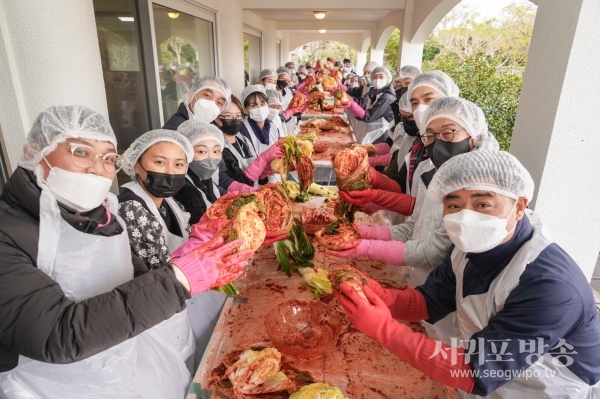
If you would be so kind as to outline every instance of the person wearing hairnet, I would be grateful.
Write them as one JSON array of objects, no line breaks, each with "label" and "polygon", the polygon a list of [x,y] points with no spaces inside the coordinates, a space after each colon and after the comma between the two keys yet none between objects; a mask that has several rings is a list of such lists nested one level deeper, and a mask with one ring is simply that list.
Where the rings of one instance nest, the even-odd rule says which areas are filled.
[{"label": "person wearing hairnet", "polygon": [[264,86],[266,90],[267,89],[276,90],[277,88],[277,84],[278,74],[275,70],[269,69],[265,69],[260,73],[259,78],[260,84]]},{"label": "person wearing hairnet", "polygon": [[308,71],[306,67],[300,66],[296,75],[297,75],[298,79],[298,84],[301,84],[303,81],[308,75]]},{"label": "person wearing hairnet", "polygon": [[176,130],[181,123],[191,118],[207,123],[214,121],[222,110],[228,108],[232,91],[228,83],[216,76],[203,76],[195,79],[190,89],[186,94],[176,113],[164,124],[163,129]]},{"label": "person wearing hairnet", "polygon": [[283,137],[287,136],[286,124],[283,123],[282,117],[281,113],[283,112],[283,97],[278,91],[274,90],[266,90],[267,99],[269,110],[269,114],[268,118],[275,126],[278,130],[279,134],[279,137]]},{"label": "person wearing hairnet", "polygon": [[353,132],[359,144],[374,144],[385,142],[387,138],[387,131],[389,124],[394,118],[390,105],[396,100],[395,93],[391,84],[392,77],[390,72],[386,67],[378,66],[373,69],[371,73],[371,79],[373,86],[366,96],[360,99],[360,104],[354,100],[345,105],[348,109],[349,113],[354,117]]},{"label": "person wearing hairnet", "polygon": [[243,135],[249,139],[254,151],[257,155],[261,154],[278,141],[280,137],[278,129],[268,118],[270,112],[268,104],[268,100],[265,86],[261,85],[250,85],[243,90],[241,99],[244,113],[249,116],[244,118],[244,123],[241,130]]},{"label": "person wearing hairnet", "polygon": [[[369,304],[343,283],[335,293],[354,326],[370,337],[377,340],[394,354],[441,383],[459,390],[462,398],[559,398],[584,399],[600,397],[600,321],[592,291],[586,278],[574,260],[550,238],[538,214],[527,209],[534,193],[534,183],[529,173],[517,159],[507,152],[484,150],[457,155],[442,165],[431,181],[427,197],[443,209],[443,223],[453,247],[421,286],[404,290],[387,289],[369,278],[363,288]],[[458,314],[458,337],[447,345],[412,330],[393,319],[435,322],[454,312]]]},{"label": "person wearing hairnet", "polygon": [[241,130],[244,123],[244,117],[242,111],[243,106],[236,96],[232,96],[232,103],[228,109],[224,110],[214,123],[223,133],[224,137],[223,162],[219,169],[219,186],[230,192],[239,192],[244,193],[257,191],[259,179],[264,179],[273,173],[270,166],[271,161],[276,158],[280,158],[284,156],[283,150],[277,145],[272,145],[267,150],[257,156],[249,139],[242,134]]},{"label": "person wearing hairnet", "polygon": [[[415,287],[423,283],[433,268],[440,264],[452,244],[442,224],[442,209],[440,205],[431,202],[427,196],[428,186],[436,172],[447,160],[459,154],[486,149],[498,150],[499,146],[493,135],[489,132],[485,117],[481,109],[469,101],[455,97],[446,97],[434,101],[425,112],[424,123],[427,128],[422,138],[430,156],[428,160],[420,163],[415,174],[417,178],[416,187],[411,195],[391,192],[366,190],[363,204],[375,202],[384,208],[408,216],[404,223],[390,227],[382,226],[372,227],[360,226],[362,240],[357,247],[339,252],[333,251],[327,252],[342,257],[353,257],[365,256],[399,266],[408,265],[410,284]],[[454,322],[452,314],[436,326],[423,323],[430,336],[446,340],[454,336]],[[378,197],[377,200],[368,197]]]},{"label": "person wearing hairnet", "polygon": [[278,77],[277,84],[277,91],[282,95],[281,107],[281,111],[284,118],[285,127],[287,134],[296,134],[296,124],[297,118],[292,117],[302,111],[301,110],[291,109],[290,110],[289,105],[294,95],[290,87],[291,77],[293,74],[290,70],[284,67],[277,68]]},{"label": "person wearing hairnet", "polygon": [[52,106],[37,116],[25,140],[23,160],[10,178],[0,198],[0,293],[0,318],[3,324],[0,334],[0,388],[4,398],[44,397],[52,398],[105,396],[115,398],[141,397],[158,399],[183,395],[190,381],[190,374],[184,362],[194,349],[189,340],[191,332],[183,314],[187,298],[214,287],[218,280],[233,281],[241,272],[252,251],[229,255],[243,240],[224,245],[219,238],[204,253],[188,253],[180,260],[151,270],[131,250],[128,236],[117,213],[117,198],[108,191],[124,159],[116,153],[116,138],[107,120],[97,112],[83,106]]},{"label": "person wearing hairnet", "polygon": [[371,79],[371,74],[374,69],[380,65],[374,61],[369,61],[364,65],[363,70],[362,83],[359,79],[359,87],[351,89],[348,94],[355,99],[358,100],[367,95],[370,90],[372,86]]}]

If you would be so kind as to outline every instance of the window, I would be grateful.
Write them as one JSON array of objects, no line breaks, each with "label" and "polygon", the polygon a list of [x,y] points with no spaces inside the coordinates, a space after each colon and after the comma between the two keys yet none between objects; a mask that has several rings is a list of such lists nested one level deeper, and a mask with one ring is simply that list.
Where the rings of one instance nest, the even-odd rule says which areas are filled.
[{"label": "window", "polygon": [[262,67],[261,58],[261,33],[251,28],[245,27],[244,30],[244,62],[245,74],[247,72],[249,84],[255,84],[259,83],[258,80]]}]

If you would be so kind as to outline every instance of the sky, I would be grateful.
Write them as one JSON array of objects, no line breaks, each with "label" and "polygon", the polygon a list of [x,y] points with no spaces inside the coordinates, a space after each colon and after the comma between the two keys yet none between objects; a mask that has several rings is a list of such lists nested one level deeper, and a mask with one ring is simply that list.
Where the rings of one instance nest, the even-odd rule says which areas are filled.
[{"label": "sky", "polygon": [[472,8],[479,12],[484,20],[487,19],[493,18],[500,15],[504,7],[513,3],[524,4],[528,3],[533,4],[528,0],[463,0],[460,4],[464,4],[468,5]]}]

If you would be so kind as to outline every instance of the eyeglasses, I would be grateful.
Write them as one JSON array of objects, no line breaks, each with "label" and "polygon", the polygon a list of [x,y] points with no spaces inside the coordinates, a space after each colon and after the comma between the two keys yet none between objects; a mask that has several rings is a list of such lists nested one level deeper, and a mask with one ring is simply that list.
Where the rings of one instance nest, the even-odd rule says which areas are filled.
[{"label": "eyeglasses", "polygon": [[420,136],[422,141],[425,145],[429,145],[434,142],[438,138],[445,142],[451,142],[454,138],[456,131],[467,131],[463,128],[453,129],[448,128],[444,129],[437,133],[426,133]]},{"label": "eyeglasses", "polygon": [[220,116],[221,119],[226,120],[241,120],[243,119],[243,115],[239,115],[235,116],[228,114]]},{"label": "eyeglasses", "polygon": [[116,153],[110,153],[102,155],[97,153],[93,148],[86,145],[71,143],[63,143],[71,146],[71,151],[73,163],[78,167],[83,168],[87,168],[93,165],[98,157],[100,157],[102,162],[101,162],[104,169],[107,173],[116,173],[121,170],[123,163],[123,157]]}]

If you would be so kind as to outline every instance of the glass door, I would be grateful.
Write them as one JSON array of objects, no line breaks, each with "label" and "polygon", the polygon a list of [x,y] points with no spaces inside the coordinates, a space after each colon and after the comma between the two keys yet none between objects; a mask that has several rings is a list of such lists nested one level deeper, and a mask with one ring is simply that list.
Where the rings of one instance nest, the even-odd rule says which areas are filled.
[{"label": "glass door", "polygon": [[151,8],[156,66],[159,82],[161,114],[162,124],[168,121],[181,105],[195,78],[208,75],[214,75],[216,71],[216,61],[214,27],[214,15],[197,7],[177,1],[161,0],[152,2]]},{"label": "glass door", "polygon": [[244,31],[244,62],[245,72],[249,84],[257,84],[260,73],[262,69],[261,54],[261,32],[245,26]]}]

